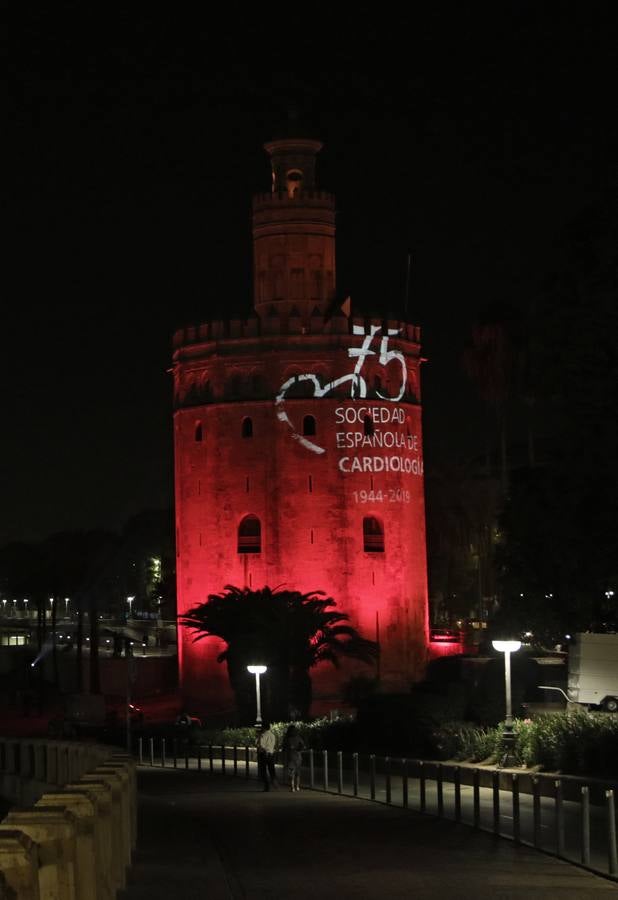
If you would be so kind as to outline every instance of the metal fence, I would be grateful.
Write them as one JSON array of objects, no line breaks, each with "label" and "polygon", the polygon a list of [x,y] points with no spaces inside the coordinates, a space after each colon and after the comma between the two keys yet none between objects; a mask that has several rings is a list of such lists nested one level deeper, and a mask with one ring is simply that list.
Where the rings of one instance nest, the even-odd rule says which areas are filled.
[{"label": "metal fence", "polygon": [[[616,832],[616,788],[598,780],[481,768],[464,765],[336,751],[308,751],[303,752],[302,787],[383,803],[465,824],[583,866],[597,873],[618,880],[618,862]],[[140,737],[136,747],[139,764],[150,766],[181,768],[254,779],[258,775],[256,751],[252,746],[195,745],[170,739]]]}]

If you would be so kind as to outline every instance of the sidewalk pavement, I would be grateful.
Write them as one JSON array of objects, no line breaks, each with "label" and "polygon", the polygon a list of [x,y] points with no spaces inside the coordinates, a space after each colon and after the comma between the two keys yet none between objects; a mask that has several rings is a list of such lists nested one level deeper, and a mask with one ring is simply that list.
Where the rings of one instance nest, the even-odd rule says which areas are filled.
[{"label": "sidewalk pavement", "polygon": [[368,900],[375,898],[426,900],[444,896],[456,900],[488,896],[495,900],[542,898],[584,900],[618,896],[616,884],[560,860],[462,825],[362,800],[305,790],[295,794],[284,788],[265,793],[257,781],[182,770],[142,768],[139,772],[139,811],[138,846],[126,890],[119,893],[118,900],[257,900]]}]

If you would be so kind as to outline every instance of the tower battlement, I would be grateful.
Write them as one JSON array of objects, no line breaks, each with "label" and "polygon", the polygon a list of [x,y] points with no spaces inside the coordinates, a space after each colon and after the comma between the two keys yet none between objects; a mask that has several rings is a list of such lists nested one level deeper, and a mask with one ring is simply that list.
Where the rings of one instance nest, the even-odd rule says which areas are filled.
[{"label": "tower battlement", "polygon": [[185,347],[202,343],[247,340],[265,337],[296,335],[308,336],[353,334],[355,327],[362,328],[367,335],[372,327],[381,329],[382,333],[386,334],[387,330],[396,331],[393,341],[406,341],[420,346],[421,330],[419,326],[402,320],[384,320],[373,317],[346,316],[342,311],[330,317],[325,317],[318,311],[306,321],[292,309],[289,314],[283,315],[273,309],[269,314],[259,317],[254,315],[243,319],[220,319],[178,329],[173,336],[173,349],[178,350]]},{"label": "tower battlement", "polygon": [[322,207],[326,207],[334,211],[335,207],[335,199],[334,195],[324,190],[308,190],[304,189],[300,195],[291,196],[286,192],[259,193],[254,195],[252,203],[253,210],[257,211],[275,206],[298,208],[305,206],[309,207],[313,206]]}]

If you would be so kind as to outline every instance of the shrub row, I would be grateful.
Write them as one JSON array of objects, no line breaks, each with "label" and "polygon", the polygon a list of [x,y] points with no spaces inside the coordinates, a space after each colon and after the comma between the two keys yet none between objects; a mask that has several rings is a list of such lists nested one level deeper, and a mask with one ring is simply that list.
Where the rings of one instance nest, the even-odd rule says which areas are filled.
[{"label": "shrub row", "polygon": [[[516,755],[520,764],[528,767],[537,766],[545,770],[576,774],[615,776],[618,768],[618,717],[608,714],[588,715],[584,710],[558,714],[542,715],[534,719],[514,720],[514,730],[517,736]],[[502,753],[502,727],[477,728],[461,723],[447,723],[434,731],[435,746],[439,758],[465,760],[473,762],[496,761]]]},{"label": "shrub row", "polygon": [[[529,767],[537,766],[544,770],[576,774],[616,776],[618,755],[618,717],[608,714],[589,715],[582,711],[538,716],[534,719],[515,719],[514,729],[517,736],[516,755],[519,764]],[[386,753],[463,761],[492,763],[500,759],[502,727],[479,727],[463,722],[448,722],[430,727],[417,723],[422,733],[410,732],[408,746],[384,747],[382,735],[366,734],[358,721],[350,718],[342,718],[332,721],[323,717],[311,722],[295,722],[308,748],[318,749]],[[255,728],[226,728],[218,731],[202,729],[199,739],[205,743],[233,745],[255,745],[256,735]],[[289,723],[275,723],[273,727],[280,746]],[[417,753],[420,746],[424,748],[423,754]]]}]

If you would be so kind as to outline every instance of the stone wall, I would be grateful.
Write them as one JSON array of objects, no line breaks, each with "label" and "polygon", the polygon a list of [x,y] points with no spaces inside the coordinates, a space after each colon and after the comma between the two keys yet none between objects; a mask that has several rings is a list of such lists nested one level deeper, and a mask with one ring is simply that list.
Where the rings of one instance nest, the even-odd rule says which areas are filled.
[{"label": "stone wall", "polygon": [[136,841],[136,784],[135,765],[132,759],[113,748],[92,744],[31,739],[0,738],[0,794],[14,804],[0,824],[0,896],[30,900],[114,900],[117,891],[126,885],[126,873]]}]

